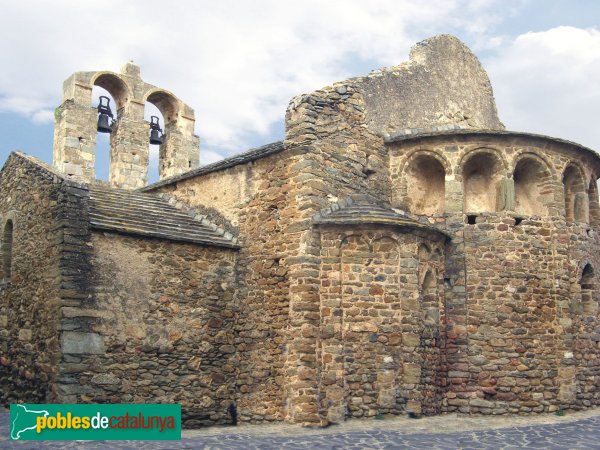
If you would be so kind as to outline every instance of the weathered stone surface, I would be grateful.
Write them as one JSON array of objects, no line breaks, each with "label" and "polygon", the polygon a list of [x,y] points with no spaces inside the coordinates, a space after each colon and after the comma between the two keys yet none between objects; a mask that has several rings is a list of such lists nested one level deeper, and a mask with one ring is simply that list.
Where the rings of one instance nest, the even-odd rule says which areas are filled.
[{"label": "weathered stone surface", "polygon": [[454,125],[463,128],[488,129],[504,129],[498,118],[491,85],[488,76],[478,60],[469,49],[456,38],[448,35],[439,35],[416,44],[411,51],[410,60],[398,66],[372,72],[369,76],[358,79],[358,88],[364,95],[369,126],[376,132],[391,132],[408,129],[430,129],[437,126]]},{"label": "weathered stone surface", "polygon": [[103,354],[106,350],[101,336],[96,333],[86,333],[70,331],[64,331],[62,335],[62,352],[70,354]]}]

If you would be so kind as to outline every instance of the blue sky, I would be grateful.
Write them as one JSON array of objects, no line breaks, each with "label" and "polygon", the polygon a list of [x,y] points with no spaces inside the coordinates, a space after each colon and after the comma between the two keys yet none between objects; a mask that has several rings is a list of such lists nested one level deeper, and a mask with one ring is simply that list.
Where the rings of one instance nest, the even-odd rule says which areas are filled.
[{"label": "blue sky", "polygon": [[[0,165],[12,150],[18,149],[52,163],[53,111],[60,104],[62,83],[72,72],[83,70],[117,70],[130,59],[140,65],[144,80],[172,91],[196,110],[196,131],[201,140],[200,163],[208,163],[253,147],[283,138],[283,117],[290,98],[352,76],[363,75],[376,68],[400,64],[407,59],[410,47],[420,40],[442,32],[456,35],[475,52],[490,75],[500,116],[508,129],[535,132],[571,139],[600,151],[600,1],[556,1],[432,0],[424,2],[398,0],[374,1],[269,1],[237,2],[181,1],[168,3],[151,0],[125,2],[114,0],[95,1],[57,0],[52,2],[34,1],[4,3],[0,23],[0,61]],[[108,176],[108,145],[99,144],[97,169],[101,179]],[[156,179],[156,154],[153,150],[150,174]]]}]

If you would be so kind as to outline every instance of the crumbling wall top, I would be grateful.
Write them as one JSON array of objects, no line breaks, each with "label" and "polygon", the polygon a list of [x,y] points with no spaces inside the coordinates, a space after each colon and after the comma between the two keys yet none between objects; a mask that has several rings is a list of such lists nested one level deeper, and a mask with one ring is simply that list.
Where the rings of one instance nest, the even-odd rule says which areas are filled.
[{"label": "crumbling wall top", "polygon": [[366,104],[367,122],[372,131],[379,133],[396,133],[402,130],[420,128],[430,129],[445,125],[455,125],[459,128],[476,129],[492,129],[501,130],[505,127],[499,120],[489,78],[476,56],[456,37],[448,35],[438,35],[416,44],[412,49],[408,61],[394,67],[373,71],[367,76],[355,79],[357,89],[363,93]]}]

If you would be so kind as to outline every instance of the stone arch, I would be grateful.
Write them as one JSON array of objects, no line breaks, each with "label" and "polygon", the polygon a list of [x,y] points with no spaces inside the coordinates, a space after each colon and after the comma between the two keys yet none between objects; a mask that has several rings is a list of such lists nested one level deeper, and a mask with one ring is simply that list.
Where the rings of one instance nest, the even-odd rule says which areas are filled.
[{"label": "stone arch", "polygon": [[565,217],[568,222],[576,221],[577,222],[589,222],[588,200],[587,196],[588,187],[585,182],[584,174],[580,167],[574,164],[568,164],[565,169],[562,176],[565,208]]},{"label": "stone arch", "polygon": [[500,173],[504,172],[505,173],[509,173],[509,165],[503,153],[499,149],[492,147],[477,147],[466,150],[463,154],[459,159],[458,164],[456,168],[456,173],[460,175],[464,176],[464,170],[465,164],[468,160],[474,156],[481,154],[487,154],[491,157],[495,159],[498,165],[498,169]]},{"label": "stone arch", "polygon": [[400,166],[400,171],[405,172],[407,166],[410,165],[413,160],[421,156],[426,156],[437,160],[447,174],[452,173],[452,166],[448,159],[444,155],[437,151],[425,148],[418,148],[409,152],[404,160]]},{"label": "stone arch", "polygon": [[597,299],[598,295],[598,283],[591,263],[586,263],[583,267],[579,281],[582,312],[585,314],[596,314],[598,310],[598,303]]},{"label": "stone arch", "polygon": [[11,278],[12,272],[13,250],[13,240],[14,224],[13,220],[9,218],[5,222],[2,228],[1,243],[0,249],[2,274],[2,280],[7,281]]},{"label": "stone arch", "polygon": [[144,102],[149,102],[156,106],[163,116],[165,123],[165,128],[170,128],[176,125],[179,113],[179,101],[175,95],[165,90],[156,88],[148,91],[144,97]]},{"label": "stone arch", "polygon": [[598,190],[597,181],[593,175],[588,186],[588,197],[589,207],[588,205],[590,224],[596,226],[600,225],[600,202]]},{"label": "stone arch", "polygon": [[495,150],[483,149],[478,149],[468,153],[462,160],[461,168],[463,184],[463,209],[465,213],[492,212],[497,210],[497,192],[500,182],[504,177],[503,172],[507,166],[505,161],[499,156]]},{"label": "stone arch", "polygon": [[99,72],[91,79],[91,84],[102,88],[109,92],[116,104],[117,111],[123,108],[129,101],[132,96],[131,91],[127,83],[120,77],[116,74],[111,72]]},{"label": "stone arch", "polygon": [[553,199],[553,178],[549,168],[545,161],[535,154],[531,153],[524,153],[516,162],[513,173],[513,177],[515,189],[515,212],[529,216],[537,215],[542,216],[548,215],[548,205]]},{"label": "stone arch", "polygon": [[445,179],[447,171],[447,167],[439,157],[433,152],[420,151],[413,153],[404,166],[404,173],[406,185],[406,192],[408,207],[411,213],[416,214],[430,215],[435,214],[443,214],[445,206]]},{"label": "stone arch", "polygon": [[523,148],[516,151],[514,155],[511,159],[509,165],[513,173],[515,168],[522,158],[529,157],[534,158],[538,160],[549,172],[552,177],[556,177],[556,170],[551,160],[547,156],[540,152],[533,150],[529,148]]}]

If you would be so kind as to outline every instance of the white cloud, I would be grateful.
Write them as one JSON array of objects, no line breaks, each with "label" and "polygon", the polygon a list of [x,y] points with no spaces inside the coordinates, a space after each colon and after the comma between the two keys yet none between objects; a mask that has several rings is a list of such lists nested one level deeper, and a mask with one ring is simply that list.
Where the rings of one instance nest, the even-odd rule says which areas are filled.
[{"label": "white cloud", "polygon": [[295,94],[306,93],[350,76],[360,75],[381,66],[397,64],[406,59],[410,46],[419,40],[443,32],[459,34],[464,41],[491,57],[483,61],[494,87],[500,115],[509,129],[533,131],[569,138],[600,149],[600,128],[596,124],[600,111],[600,31],[565,27],[511,37],[499,24],[518,13],[519,1],[507,8],[502,1],[437,0],[417,3],[412,0],[386,0],[367,2],[361,0],[285,2],[277,1],[233,2],[174,2],[109,0],[78,2],[73,0],[35,1],[7,3],[0,18],[0,60],[4,61],[0,77],[0,112],[15,112],[38,122],[51,121],[54,108],[60,104],[62,80],[77,70],[117,70],[130,58],[141,66],[143,79],[172,91],[196,110],[197,131],[201,139],[201,161],[205,164],[282,136],[272,136],[273,129],[281,123],[288,102]]},{"label": "white cloud", "polygon": [[212,151],[210,150],[206,150],[201,152],[201,159],[200,163],[202,166],[205,165],[213,163],[223,159],[223,156],[217,152]]},{"label": "white cloud", "polygon": [[54,120],[54,112],[51,110],[43,109],[39,109],[34,112],[33,112],[31,116],[31,120],[35,123],[41,123],[39,124],[48,123],[52,123]]},{"label": "white cloud", "polygon": [[159,2],[155,0],[135,1],[102,0],[81,2],[72,0],[7,2],[0,18],[0,59],[4,62],[0,77],[0,110],[18,112],[40,121],[60,103],[62,81],[77,70],[117,70],[130,58],[141,66],[143,79],[172,91],[197,110],[197,130],[205,149],[228,153],[242,151],[249,147],[248,136],[254,136],[252,145],[269,140],[273,126],[281,121],[290,98],[350,76],[362,74],[379,66],[397,64],[406,59],[410,46],[420,39],[442,32],[462,33],[476,41],[486,41],[489,27],[499,21],[502,15],[499,1],[436,0],[424,2],[409,0],[385,0],[366,2],[362,0],[285,2],[275,1],[236,2],[232,1]]},{"label": "white cloud", "polygon": [[522,34],[498,50],[498,54],[484,64],[488,70],[494,89],[500,116],[508,129],[536,132],[574,140],[600,151],[600,128],[597,124],[600,114],[600,31],[596,29],[583,29],[572,27],[557,27],[546,31]]}]

